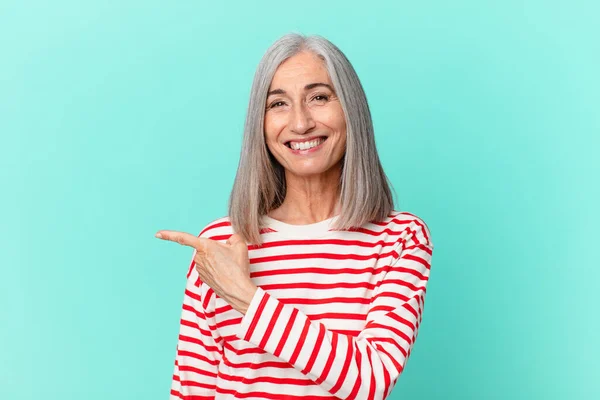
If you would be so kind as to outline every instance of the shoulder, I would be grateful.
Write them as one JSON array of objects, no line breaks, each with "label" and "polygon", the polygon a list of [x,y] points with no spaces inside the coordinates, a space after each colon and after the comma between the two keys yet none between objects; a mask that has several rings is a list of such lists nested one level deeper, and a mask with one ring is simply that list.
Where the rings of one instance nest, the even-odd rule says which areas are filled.
[{"label": "shoulder", "polygon": [[221,241],[225,241],[234,233],[230,221],[229,216],[224,216],[217,218],[204,225],[197,236],[203,238],[207,238],[212,240]]},{"label": "shoulder", "polygon": [[426,244],[433,247],[433,243],[431,237],[431,232],[427,224],[424,219],[417,215],[408,211],[404,211],[394,210],[388,219],[388,229],[399,233],[399,237],[398,239],[405,243],[409,241],[422,244]]}]

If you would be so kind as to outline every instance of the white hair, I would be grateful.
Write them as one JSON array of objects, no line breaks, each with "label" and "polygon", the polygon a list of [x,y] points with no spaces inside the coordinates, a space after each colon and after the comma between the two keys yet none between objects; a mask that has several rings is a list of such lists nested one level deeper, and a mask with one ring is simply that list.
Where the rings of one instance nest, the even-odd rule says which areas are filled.
[{"label": "white hair", "polygon": [[229,200],[229,216],[233,229],[249,243],[262,244],[260,236],[260,217],[281,205],[286,195],[285,170],[268,150],[264,135],[264,122],[267,94],[275,72],[282,62],[302,51],[310,51],[323,60],[344,113],[346,122],[346,151],[344,155],[340,186],[341,213],[333,228],[342,229],[361,226],[367,222],[384,220],[393,211],[394,203],[391,191],[392,186],[384,172],[377,152],[371,115],[364,90],[353,67],[342,51],[332,43],[319,35],[307,36],[297,33],[290,33],[283,36],[270,46],[260,61],[254,76],[246,118],[240,159],[232,191]]}]

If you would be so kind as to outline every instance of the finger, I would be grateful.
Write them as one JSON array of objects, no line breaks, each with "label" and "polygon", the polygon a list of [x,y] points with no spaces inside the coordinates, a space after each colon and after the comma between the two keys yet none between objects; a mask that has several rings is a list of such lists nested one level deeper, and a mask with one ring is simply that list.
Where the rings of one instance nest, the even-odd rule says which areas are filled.
[{"label": "finger", "polygon": [[155,236],[158,238],[174,242],[201,250],[201,245],[200,247],[201,239],[191,234],[184,232],[165,230],[159,230]]}]

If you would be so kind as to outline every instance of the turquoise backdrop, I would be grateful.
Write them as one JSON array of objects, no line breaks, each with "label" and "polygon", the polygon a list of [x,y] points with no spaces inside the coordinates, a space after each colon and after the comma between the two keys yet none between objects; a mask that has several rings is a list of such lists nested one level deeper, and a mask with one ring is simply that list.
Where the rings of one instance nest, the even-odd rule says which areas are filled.
[{"label": "turquoise backdrop", "polygon": [[377,144],[384,167],[398,195],[397,207],[422,217],[430,227],[435,248],[423,322],[414,351],[390,399],[600,399],[598,261],[599,186],[600,84],[600,4],[595,1],[336,1],[270,2],[130,1],[2,1],[0,5],[0,172],[1,180],[0,399],[167,399],[170,385],[186,271],[192,250],[153,238],[159,228],[197,233],[209,221],[224,216],[238,161],[247,102],[255,67],[269,45],[287,31],[324,35],[344,51],[361,77],[373,115]]}]

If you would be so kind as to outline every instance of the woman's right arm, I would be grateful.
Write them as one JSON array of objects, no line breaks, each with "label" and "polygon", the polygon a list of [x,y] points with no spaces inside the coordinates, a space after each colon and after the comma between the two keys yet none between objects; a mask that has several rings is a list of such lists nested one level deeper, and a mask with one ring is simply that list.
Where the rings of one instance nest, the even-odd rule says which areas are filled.
[{"label": "woman's right arm", "polygon": [[215,330],[214,320],[206,315],[205,297],[202,292],[202,283],[195,268],[193,259],[196,253],[195,249],[188,271],[186,287],[183,301],[174,371],[170,395],[171,400],[184,399],[191,395],[197,400],[209,400],[215,398],[217,376],[219,363],[223,353],[222,342]]}]

